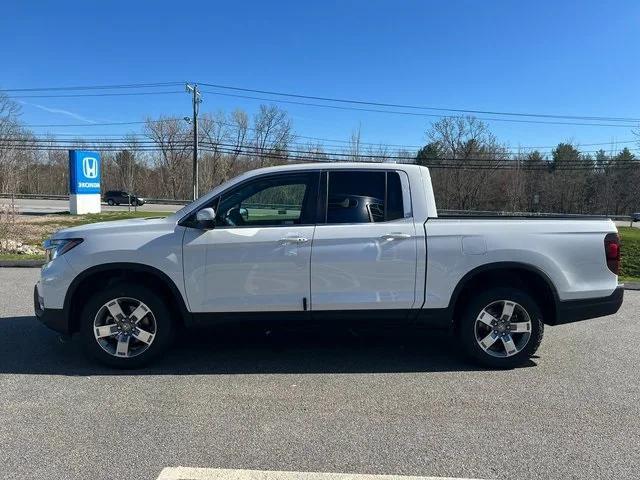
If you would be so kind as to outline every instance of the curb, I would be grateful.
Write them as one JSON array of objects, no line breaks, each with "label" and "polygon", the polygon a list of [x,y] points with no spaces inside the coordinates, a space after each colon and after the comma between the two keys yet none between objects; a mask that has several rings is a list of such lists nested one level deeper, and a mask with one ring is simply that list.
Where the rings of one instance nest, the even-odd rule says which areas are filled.
[{"label": "curb", "polygon": [[0,268],[39,268],[44,265],[45,261],[37,259],[30,259],[20,260],[0,260]]},{"label": "curb", "polygon": [[624,282],[623,287],[626,290],[640,290],[640,283],[638,282]]}]

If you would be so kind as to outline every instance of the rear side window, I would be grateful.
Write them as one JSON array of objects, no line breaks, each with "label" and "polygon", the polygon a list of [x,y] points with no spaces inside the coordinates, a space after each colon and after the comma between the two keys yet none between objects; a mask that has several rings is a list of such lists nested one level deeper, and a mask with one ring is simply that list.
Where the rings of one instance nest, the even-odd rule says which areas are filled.
[{"label": "rear side window", "polygon": [[387,221],[404,218],[405,214],[402,185],[398,172],[372,171],[330,171],[328,175],[327,204],[326,222],[330,224],[353,223],[367,223]]}]

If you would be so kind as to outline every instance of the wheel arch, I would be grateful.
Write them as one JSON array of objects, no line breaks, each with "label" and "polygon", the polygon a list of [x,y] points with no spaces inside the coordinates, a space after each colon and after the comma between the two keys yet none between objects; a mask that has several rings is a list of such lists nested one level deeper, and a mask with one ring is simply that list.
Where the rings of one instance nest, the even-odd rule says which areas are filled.
[{"label": "wheel arch", "polygon": [[537,267],[529,264],[517,262],[496,262],[477,267],[463,276],[454,289],[449,304],[449,309],[452,314],[452,320],[455,327],[462,312],[469,301],[472,292],[478,288],[486,289],[491,286],[504,285],[519,287],[525,289],[535,297],[543,314],[543,320],[545,324],[552,325],[556,323],[559,301],[558,293],[552,281],[548,275]]},{"label": "wheel arch", "polygon": [[182,294],[173,280],[161,270],[148,265],[131,262],[119,262],[98,265],[87,269],[77,275],[70,285],[65,296],[63,311],[68,315],[69,332],[73,333],[79,331],[79,314],[83,303],[77,300],[85,294],[89,294],[93,291],[92,284],[105,285],[118,280],[125,281],[133,279],[132,274],[136,274],[135,281],[161,292],[165,298],[170,300],[166,303],[183,325],[189,320],[189,313]]}]

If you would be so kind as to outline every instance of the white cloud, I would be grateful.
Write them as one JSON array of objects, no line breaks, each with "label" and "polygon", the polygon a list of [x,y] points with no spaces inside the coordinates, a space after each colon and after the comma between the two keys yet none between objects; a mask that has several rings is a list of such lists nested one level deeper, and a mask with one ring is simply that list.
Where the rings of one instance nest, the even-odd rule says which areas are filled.
[{"label": "white cloud", "polygon": [[88,118],[76,113],[67,110],[47,107],[43,105],[21,101],[22,104],[32,106],[47,112],[52,113],[65,115],[73,118],[77,120],[92,124],[97,122],[96,121]]}]

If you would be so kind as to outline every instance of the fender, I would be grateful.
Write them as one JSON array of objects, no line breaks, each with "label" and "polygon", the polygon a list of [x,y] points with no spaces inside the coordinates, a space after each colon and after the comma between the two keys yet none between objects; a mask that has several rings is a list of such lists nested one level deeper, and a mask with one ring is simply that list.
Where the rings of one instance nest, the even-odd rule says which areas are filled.
[{"label": "fender", "polygon": [[449,306],[456,304],[459,294],[463,289],[473,278],[479,274],[488,272],[494,270],[501,270],[518,269],[525,270],[538,275],[543,279],[554,295],[554,300],[556,304],[560,301],[556,288],[548,275],[543,271],[537,267],[529,264],[518,262],[496,262],[479,266],[466,273],[458,283],[455,288],[452,294],[449,302]]},{"label": "fender", "polygon": [[[560,302],[559,296],[555,286],[550,278],[544,271],[533,265],[519,262],[496,262],[479,266],[466,273],[458,283],[453,291],[446,309],[450,314],[453,322],[453,314],[461,293],[466,286],[478,275],[493,271],[508,270],[524,270],[534,274],[541,278],[552,293],[554,299],[553,304],[552,311],[554,318],[557,318]],[[553,321],[551,318],[547,321]]]},{"label": "fender", "polygon": [[129,262],[114,262],[97,265],[89,268],[77,275],[71,283],[66,293],[63,306],[63,310],[70,321],[71,319],[71,301],[76,292],[85,279],[97,273],[104,272],[111,270],[122,270],[126,272],[140,272],[150,274],[169,288],[172,294],[184,319],[188,320],[190,317],[185,301],[180,291],[173,280],[160,270],[154,267],[144,264]]}]

